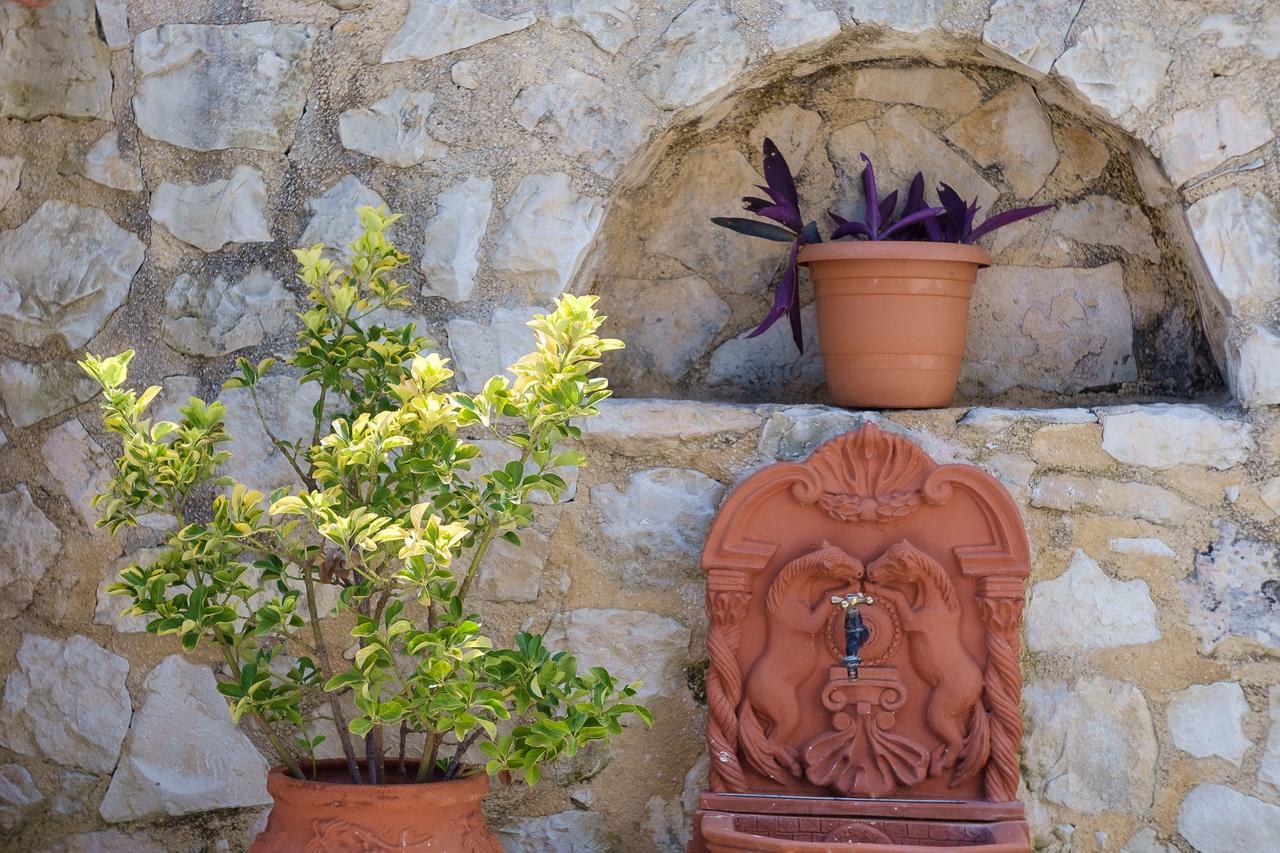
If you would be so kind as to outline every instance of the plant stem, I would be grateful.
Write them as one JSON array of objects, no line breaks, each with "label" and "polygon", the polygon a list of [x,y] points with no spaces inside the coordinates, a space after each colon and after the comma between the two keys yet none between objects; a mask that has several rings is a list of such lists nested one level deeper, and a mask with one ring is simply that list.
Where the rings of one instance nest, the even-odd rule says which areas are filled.
[{"label": "plant stem", "polygon": [[402,720],[399,733],[398,768],[399,774],[402,779],[407,775],[406,762],[406,745],[408,730],[408,720]]},{"label": "plant stem", "polygon": [[297,461],[296,456],[292,453],[288,449],[272,430],[268,423],[259,401],[255,386],[250,386],[251,396],[261,424],[268,438],[287,460],[305,487],[313,491],[318,491],[317,485],[313,478],[303,472]]},{"label": "plant stem", "polygon": [[460,743],[449,764],[445,774],[445,779],[454,779],[460,768],[464,755],[481,733],[482,729],[477,727]]},{"label": "plant stem", "polygon": [[372,741],[373,752],[369,759],[372,770],[376,770],[376,784],[386,784],[384,746],[383,725],[377,724],[370,733]]},{"label": "plant stem", "polygon": [[[322,675],[326,683],[334,676],[327,646],[321,631],[311,565],[308,561],[301,568],[306,594],[309,619]],[[325,692],[334,720],[336,733],[341,743],[349,774],[353,784],[362,784],[362,780],[346,719],[337,695],[332,692]]]},{"label": "plant stem", "polygon": [[[253,720],[274,751],[295,778],[306,779],[295,758],[270,728],[265,719],[256,711],[251,711],[250,716]],[[219,644],[220,650],[234,677],[239,681],[240,675],[240,669],[230,649],[226,646]]]},{"label": "plant stem", "polygon": [[459,602],[465,602],[467,595],[477,573],[480,563],[496,533],[496,527],[490,526],[483,534],[477,545],[476,549],[468,566],[463,582],[459,589],[458,596]]},{"label": "plant stem", "polygon": [[428,733],[424,745],[423,756],[418,769],[416,782],[425,782],[429,780],[430,775],[433,771],[435,766],[442,736],[433,732]]}]

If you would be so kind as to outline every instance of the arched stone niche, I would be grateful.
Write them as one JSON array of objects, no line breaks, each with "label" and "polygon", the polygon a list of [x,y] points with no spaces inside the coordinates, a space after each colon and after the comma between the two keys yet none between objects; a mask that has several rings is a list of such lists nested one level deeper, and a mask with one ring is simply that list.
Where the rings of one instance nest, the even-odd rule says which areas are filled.
[{"label": "arched stone niche", "polygon": [[[1132,97],[1100,86],[1079,88],[1013,60],[988,43],[933,33],[923,37],[864,27],[838,45],[776,60],[686,113],[649,143],[622,175],[580,285],[600,294],[628,348],[609,365],[620,395],[707,398],[746,401],[822,401],[824,392],[807,281],[803,292],[808,343],[804,356],[797,354],[782,323],[757,340],[744,337],[765,313],[784,252],[777,245],[732,234],[707,222],[712,215],[732,215],[759,176],[760,141],[773,136],[797,173],[805,215],[829,231],[828,210],[861,214],[860,151],[873,157],[883,192],[904,188],[915,171],[924,170],[929,185],[945,179],[991,212],[1029,203],[1056,202],[1058,208],[985,239],[998,265],[981,276],[971,313],[970,342],[957,401],[1017,404],[1094,403],[1162,398],[1221,399],[1229,379],[1241,387],[1241,342],[1251,330],[1206,265],[1196,242],[1218,253],[1216,277],[1231,276],[1235,248],[1222,249],[1225,234],[1192,234],[1183,198],[1146,145],[1120,125],[1136,128],[1133,108],[1112,119],[1119,106],[1106,99]],[[1264,241],[1273,221],[1234,221],[1241,243]],[[1238,396],[1246,402],[1267,402],[1251,379]],[[1204,180],[1228,185],[1236,173],[1221,168]],[[1165,134],[1164,148],[1177,153],[1179,144]],[[1180,154],[1174,171],[1191,169]]]}]

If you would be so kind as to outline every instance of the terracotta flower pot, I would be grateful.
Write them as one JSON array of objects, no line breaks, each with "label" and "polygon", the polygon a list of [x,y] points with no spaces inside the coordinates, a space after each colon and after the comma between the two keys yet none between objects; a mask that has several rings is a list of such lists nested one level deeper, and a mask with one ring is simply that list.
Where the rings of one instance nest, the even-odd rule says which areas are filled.
[{"label": "terracotta flower pot", "polygon": [[[417,784],[410,782],[379,785],[355,785],[347,782],[346,764],[341,760],[318,761],[320,781],[303,781],[287,776],[283,768],[274,768],[268,776],[268,791],[275,802],[266,827],[251,844],[250,853],[354,853],[366,851],[449,851],[453,853],[501,853],[501,845],[486,826],[480,807],[489,789],[489,779],[484,773],[450,781]],[[417,766],[409,767],[410,779]]]},{"label": "terracotta flower pot", "polygon": [[830,394],[838,406],[866,408],[933,408],[949,406],[954,395],[965,346],[969,302],[978,269],[992,263],[984,249],[971,245],[906,241],[840,241],[805,246],[798,260],[809,267],[817,301],[818,335]]}]

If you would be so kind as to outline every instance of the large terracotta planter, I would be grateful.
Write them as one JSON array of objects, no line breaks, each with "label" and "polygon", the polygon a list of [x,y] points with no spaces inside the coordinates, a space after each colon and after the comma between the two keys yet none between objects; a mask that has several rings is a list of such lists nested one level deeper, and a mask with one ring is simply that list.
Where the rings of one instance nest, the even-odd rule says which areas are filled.
[{"label": "large terracotta planter", "polygon": [[817,302],[818,334],[830,395],[838,406],[865,408],[933,408],[949,406],[954,396],[965,345],[969,304],[978,268],[991,264],[989,255],[980,246],[909,241],[842,241],[805,246],[798,260],[809,267]]},{"label": "large terracotta planter", "polygon": [[[445,782],[356,785],[346,782],[346,764],[341,760],[319,761],[319,781],[303,781],[287,776],[282,767],[270,771],[267,788],[274,802],[267,826],[252,843],[249,853],[363,853],[367,851],[413,851],[417,853],[501,853],[501,846],[484,822],[481,805],[489,789],[488,777],[482,774]],[[410,766],[410,779],[417,768]]]}]

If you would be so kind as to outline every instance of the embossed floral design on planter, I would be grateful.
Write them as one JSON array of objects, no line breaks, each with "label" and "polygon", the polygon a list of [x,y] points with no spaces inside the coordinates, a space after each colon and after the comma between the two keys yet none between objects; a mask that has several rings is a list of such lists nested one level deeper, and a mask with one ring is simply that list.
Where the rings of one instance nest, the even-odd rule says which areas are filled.
[{"label": "embossed floral design on planter", "polygon": [[[982,470],[966,465],[937,465],[913,443],[869,424],[821,445],[806,462],[773,464],[744,481],[726,501],[709,535],[701,560],[707,575],[710,792],[703,795],[692,851],[776,849],[744,840],[750,833],[796,842],[908,841],[925,821],[948,843],[978,850],[1026,850],[1028,835],[1017,793],[1021,736],[1019,648],[1024,579],[1029,572],[1029,554],[1019,513],[1003,486]],[[852,663],[848,655],[848,602],[859,608],[857,624],[866,626]]]}]

